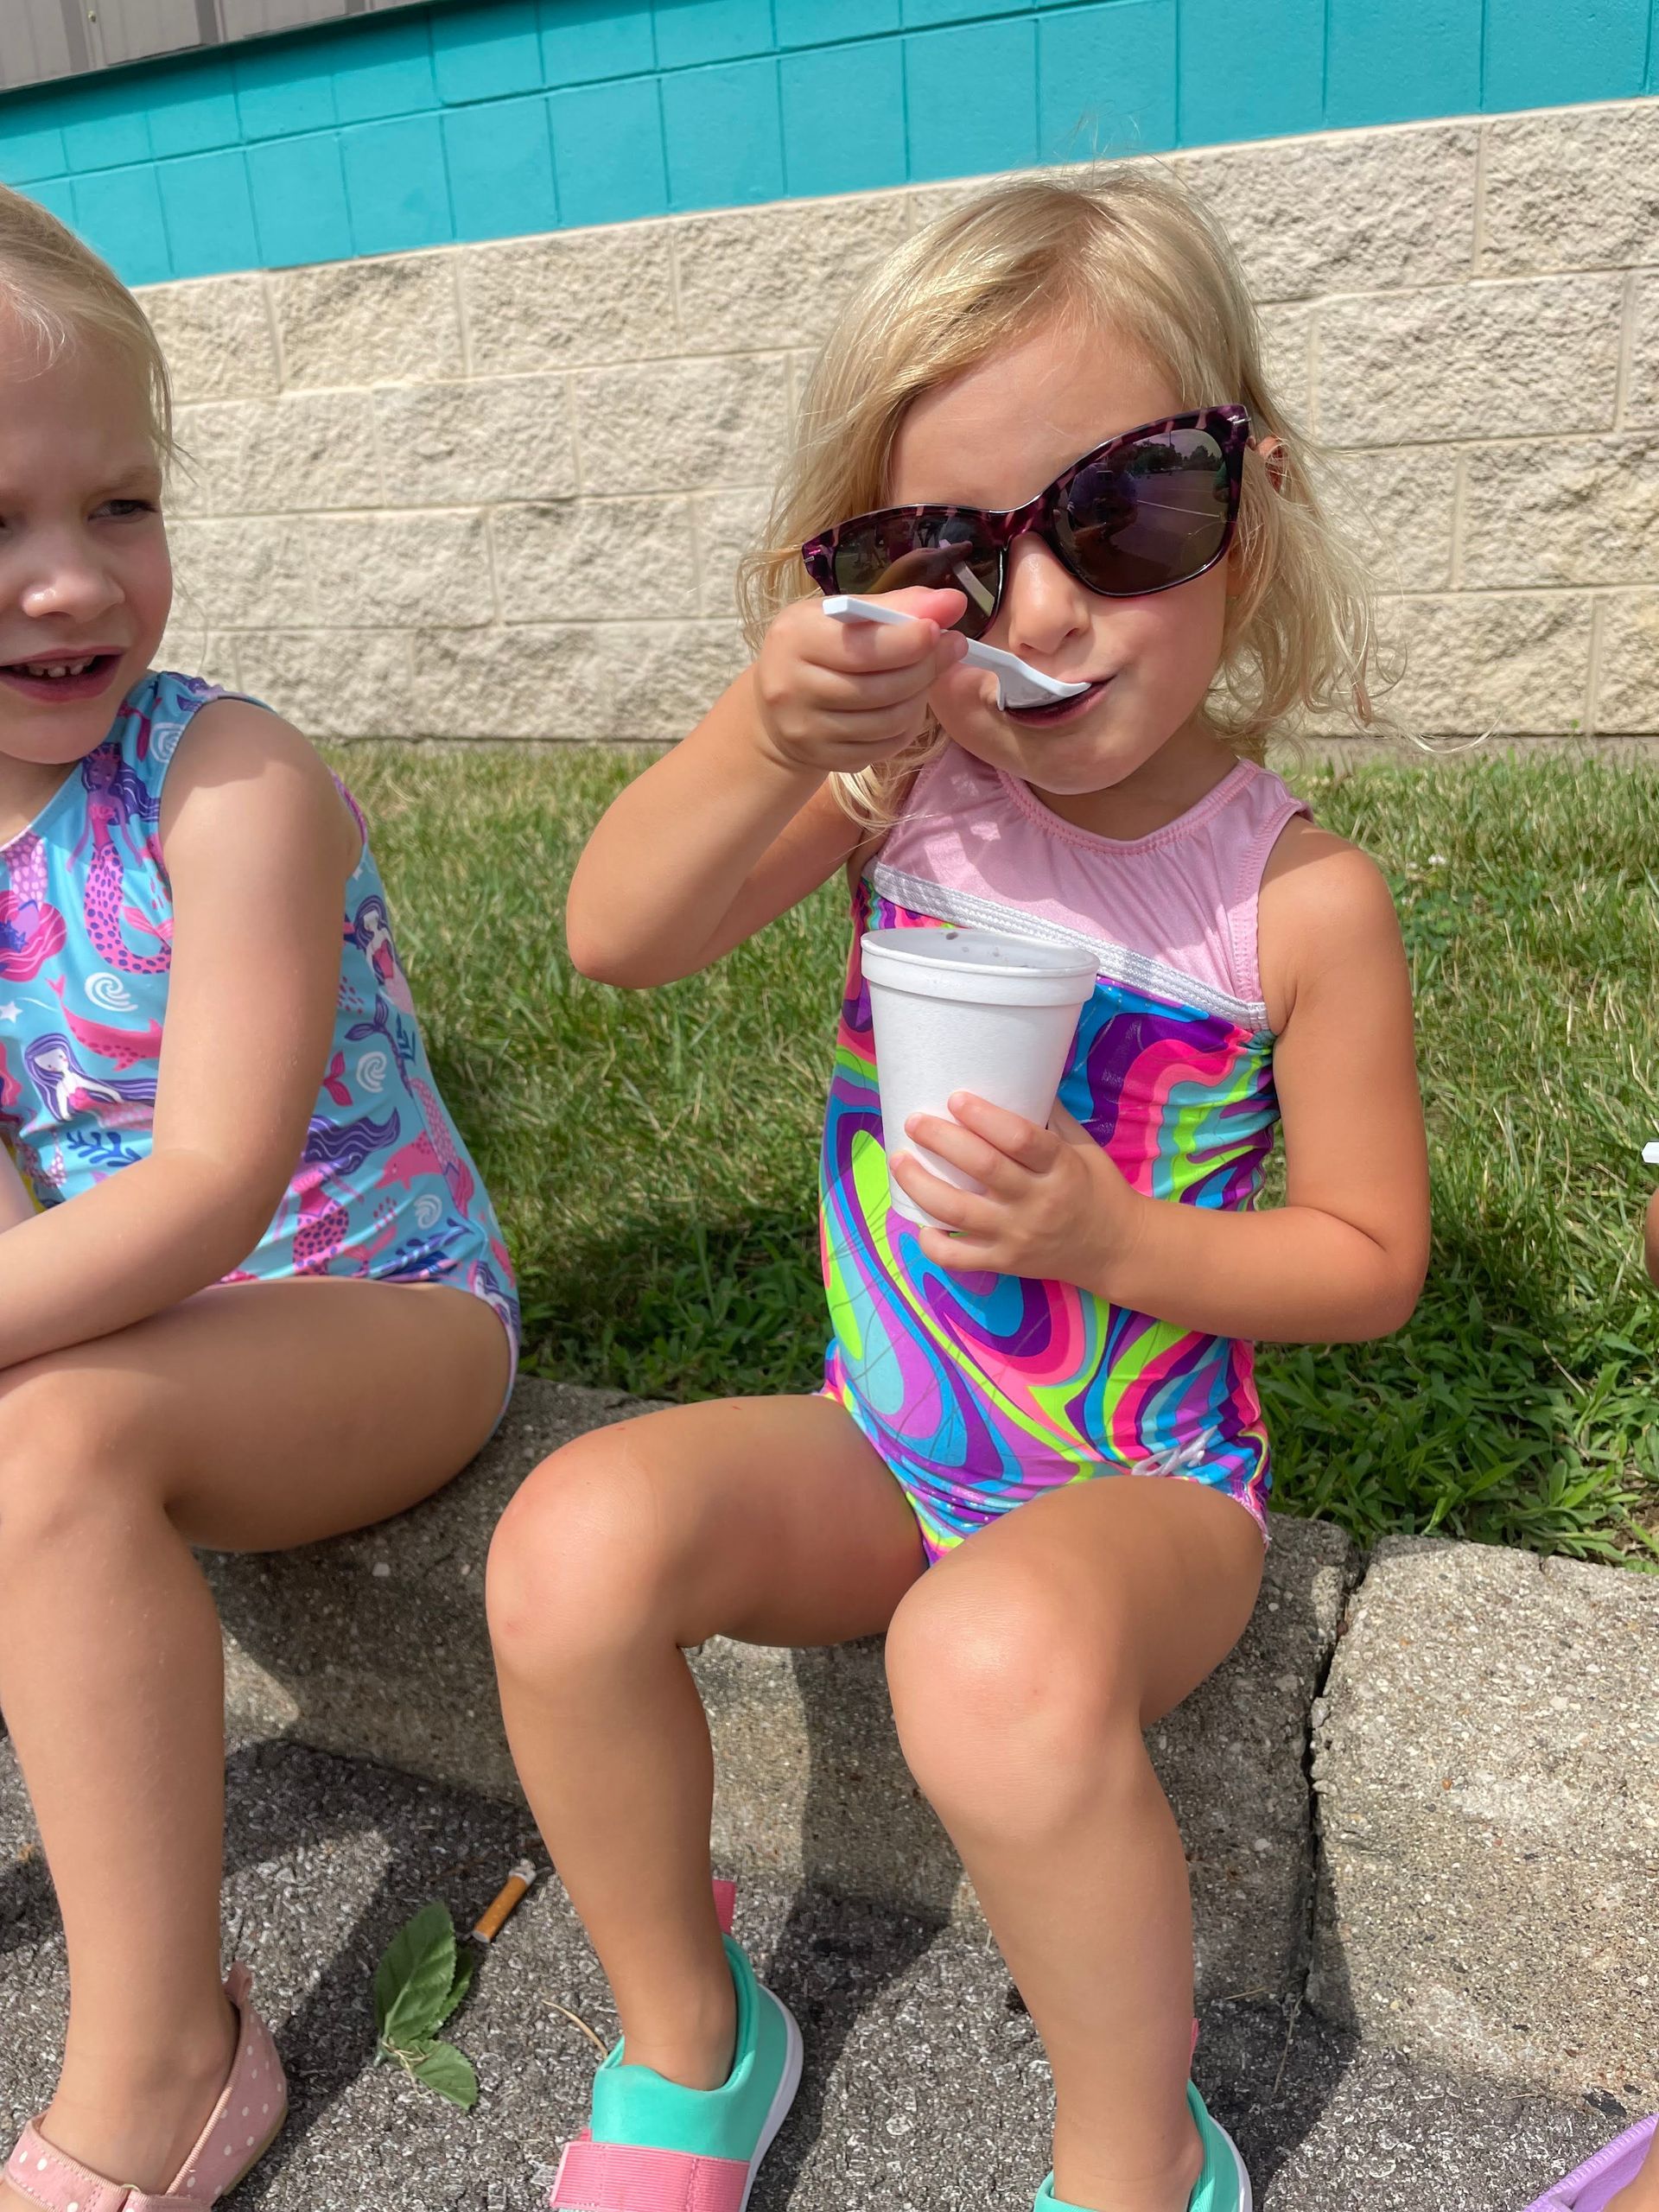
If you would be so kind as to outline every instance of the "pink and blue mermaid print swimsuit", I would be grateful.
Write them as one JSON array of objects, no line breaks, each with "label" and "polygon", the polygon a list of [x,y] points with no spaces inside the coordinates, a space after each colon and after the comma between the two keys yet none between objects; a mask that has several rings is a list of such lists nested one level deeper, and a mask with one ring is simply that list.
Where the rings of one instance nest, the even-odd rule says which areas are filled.
[{"label": "pink and blue mermaid print swimsuit", "polygon": [[[128,694],[107,740],[81,761],[32,824],[0,851],[0,1127],[38,1201],[48,1208],[76,1197],[149,1152],[171,960],[172,899],[160,843],[161,799],[168,768],[194,713],[224,692],[194,678],[151,671]],[[487,1193],[437,1092],[389,925],[385,896],[365,834],[343,911],[338,1003],[329,1060],[301,1156],[274,1220],[228,1282],[332,1276],[454,1286],[484,1300],[499,1314],[516,1354],[519,1315],[512,1272]]]},{"label": "pink and blue mermaid print swimsuit", "polygon": [[1254,1205],[1279,1118],[1268,1021],[1255,960],[1256,900],[1266,860],[1287,821],[1306,809],[1273,774],[1243,760],[1192,810],[1151,836],[1127,842],[1090,836],[1049,812],[1024,785],[950,747],[922,772],[902,814],[855,890],[854,935],[821,1160],[821,1244],[832,1329],[823,1391],[843,1405],[906,1491],[931,1559],[1023,1502],[1062,1485],[1120,1472],[1202,1481],[1238,1500],[1266,1531],[1270,1451],[1253,1379],[1253,1347],[1131,1312],[1065,1282],[944,1269],[924,1256],[914,1226],[889,1205],[868,994],[861,977],[859,937],[866,927],[978,926],[1093,950],[1099,969],[1058,1094],[1136,1190],[1167,1201],[1231,1210]]}]

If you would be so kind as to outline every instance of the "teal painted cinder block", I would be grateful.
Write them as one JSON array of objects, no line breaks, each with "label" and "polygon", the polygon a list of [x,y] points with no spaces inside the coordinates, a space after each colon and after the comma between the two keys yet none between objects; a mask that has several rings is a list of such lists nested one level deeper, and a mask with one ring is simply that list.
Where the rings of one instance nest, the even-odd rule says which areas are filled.
[{"label": "teal painted cinder block", "polygon": [[129,285],[162,281],[176,274],[170,256],[155,165],[148,164],[77,175],[73,184],[73,226]]},{"label": "teal painted cinder block", "polygon": [[144,105],[134,100],[131,82],[121,76],[79,81],[66,103],[62,133],[69,169],[78,172],[124,167],[149,161],[154,156]]},{"label": "teal painted cinder block", "polygon": [[785,189],[791,196],[809,197],[898,185],[906,179],[906,144],[902,48],[898,41],[887,39],[785,56],[779,65]]},{"label": "teal painted cinder block", "polygon": [[438,117],[429,114],[353,126],[341,131],[340,141],[347,201],[356,251],[362,255],[392,252],[448,243],[454,236],[443,159],[442,138]]},{"label": "teal painted cinder block", "polygon": [[1039,158],[1046,162],[1081,161],[1167,149],[1176,144],[1176,0],[1109,0],[1109,3],[1047,11],[1038,19]]},{"label": "teal painted cinder block", "polygon": [[747,204],[779,198],[783,193],[783,156],[777,63],[771,59],[665,75],[661,83],[663,125],[671,208],[676,211]]},{"label": "teal painted cinder block", "polygon": [[289,266],[351,257],[353,247],[339,134],[329,131],[297,137],[263,142],[246,149],[247,169],[262,266]]},{"label": "teal painted cinder block", "polygon": [[68,164],[63,134],[55,119],[61,112],[60,103],[48,96],[45,99],[12,100],[0,105],[0,182],[18,186],[64,175]]},{"label": "teal painted cinder block", "polygon": [[551,230],[558,219],[548,108],[543,96],[535,94],[451,111],[443,118],[443,138],[455,237],[464,240],[489,238]]},{"label": "teal painted cinder block", "polygon": [[966,176],[1030,164],[1037,159],[1036,35],[1034,22],[1028,17],[909,35],[904,39],[910,175],[917,181]]},{"label": "teal painted cinder block", "polygon": [[423,11],[374,21],[366,27],[330,35],[335,105],[341,124],[423,113],[437,105],[428,17]]},{"label": "teal painted cinder block", "polygon": [[1002,16],[1033,5],[1033,0],[901,0],[902,22],[905,28],[921,27],[989,16]]},{"label": "teal painted cinder block", "polygon": [[239,145],[242,133],[230,62],[223,58],[181,66],[158,76],[144,92],[150,139],[154,156],[162,159]]},{"label": "teal painted cinder block", "polygon": [[26,196],[33,200],[72,228],[76,227],[77,219],[73,203],[73,181],[67,176],[58,178],[33,180],[28,186]]},{"label": "teal painted cinder block", "polygon": [[1481,99],[1481,13],[1477,0],[1391,0],[1385,10],[1371,0],[1330,0],[1325,121],[1334,126],[1404,120],[1478,110]]},{"label": "teal painted cinder block", "polygon": [[587,226],[662,214],[667,211],[668,198],[658,79],[644,78],[582,87],[550,95],[549,106],[558,202],[564,226]]},{"label": "teal painted cinder block", "polygon": [[1179,0],[1179,143],[1188,146],[1224,143],[1232,140],[1317,130],[1323,124],[1325,0]]},{"label": "teal painted cinder block", "polygon": [[1484,105],[1499,110],[1629,97],[1642,92],[1648,79],[1652,16],[1643,0],[1486,0]]},{"label": "teal painted cinder block", "polygon": [[779,48],[835,44],[880,35],[899,29],[899,0],[773,0],[774,22]]},{"label": "teal painted cinder block", "polygon": [[606,0],[542,0],[541,22],[543,76],[549,86],[556,87],[638,74],[655,69],[656,59],[653,19],[649,0],[624,0],[614,7]]},{"label": "teal painted cinder block", "polygon": [[657,55],[659,66],[667,71],[770,53],[776,44],[771,0],[655,0],[654,11]]},{"label": "teal painted cinder block", "polygon": [[156,168],[171,266],[197,275],[214,274],[258,265],[259,246],[243,151],[238,147],[158,162]]},{"label": "teal painted cinder block", "polygon": [[496,3],[439,11],[430,23],[433,68],[438,97],[445,102],[457,104],[508,97],[539,89],[543,82],[541,38],[537,0],[496,0]]},{"label": "teal painted cinder block", "polygon": [[333,127],[338,121],[332,79],[315,57],[302,58],[302,42],[287,40],[255,44],[237,49],[231,60],[243,136],[247,140],[288,136]]}]

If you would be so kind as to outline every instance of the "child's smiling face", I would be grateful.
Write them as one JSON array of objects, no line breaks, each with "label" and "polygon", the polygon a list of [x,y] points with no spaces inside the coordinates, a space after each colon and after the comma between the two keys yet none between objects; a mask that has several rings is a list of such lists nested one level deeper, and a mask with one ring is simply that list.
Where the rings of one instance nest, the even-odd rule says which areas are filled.
[{"label": "child's smiling face", "polygon": [[160,506],[162,482],[143,392],[129,365],[93,340],[73,340],[60,358],[43,365],[35,340],[0,316],[0,754],[41,767],[66,766],[90,753],[106,737],[123,696],[150,664],[162,637],[172,597],[171,570]]},{"label": "child's smiling face", "polygon": [[[942,726],[964,749],[1056,796],[1080,795],[1123,785],[1178,736],[1181,751],[1211,759],[1221,751],[1198,715],[1220,660],[1232,557],[1190,582],[1137,599],[1109,599],[1089,591],[1035,534],[1024,534],[1010,548],[1004,600],[986,637],[1064,680],[1105,683],[1062,719],[1028,727],[996,711],[992,678],[960,668],[935,686],[930,698]],[[1103,330],[1084,334],[1056,325],[917,400],[897,432],[886,497],[893,505],[959,504],[1005,512],[1029,501],[1081,456],[1119,434],[1180,412],[1186,403],[1140,353]],[[1205,397],[1217,404],[1237,395],[1217,392]]]}]

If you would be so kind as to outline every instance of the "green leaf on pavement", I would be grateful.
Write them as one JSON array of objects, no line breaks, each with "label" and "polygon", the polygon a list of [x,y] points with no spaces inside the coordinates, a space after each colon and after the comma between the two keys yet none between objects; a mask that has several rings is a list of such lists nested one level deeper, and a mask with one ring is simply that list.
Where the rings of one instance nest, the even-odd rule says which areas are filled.
[{"label": "green leaf on pavement", "polygon": [[410,2069],[416,2079],[458,2107],[469,2110],[478,2102],[478,2084],[473,2067],[461,2051],[444,2042],[434,2042]]},{"label": "green leaf on pavement", "polygon": [[467,1994],[473,1979],[476,1961],[475,1953],[463,1948],[458,1955],[453,1983],[434,2024],[435,2027],[442,2026],[454,2013]]},{"label": "green leaf on pavement", "polygon": [[418,2044],[429,2037],[446,2014],[458,1978],[454,1929],[448,1908],[435,1902],[419,1910],[388,1946],[374,1976],[374,1999],[377,2026],[380,2037],[394,2049]]}]

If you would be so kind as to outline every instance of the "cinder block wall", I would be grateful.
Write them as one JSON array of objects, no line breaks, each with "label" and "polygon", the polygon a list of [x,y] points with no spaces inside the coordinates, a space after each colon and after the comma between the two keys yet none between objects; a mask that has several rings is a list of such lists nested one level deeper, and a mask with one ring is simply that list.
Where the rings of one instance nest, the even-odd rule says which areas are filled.
[{"label": "cinder block wall", "polygon": [[[318,736],[658,741],[680,735],[738,662],[730,585],[738,550],[759,524],[801,377],[835,308],[868,263],[968,187],[942,184],[153,286],[143,293],[174,367],[190,467],[173,501],[181,598],[168,648],[176,661],[261,694]],[[1386,629],[1408,661],[1395,713],[1424,736],[1643,737],[1659,729],[1659,107],[1648,100],[1266,141],[1163,156],[1221,212],[1244,257],[1283,393],[1325,441],[1349,450],[1347,493],[1384,588]]]}]

